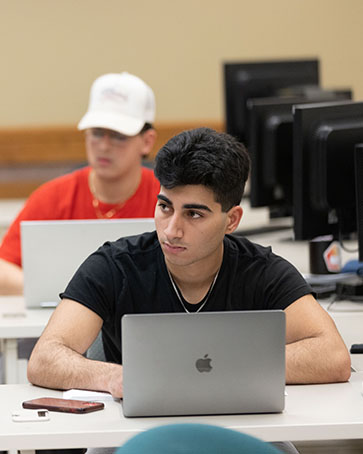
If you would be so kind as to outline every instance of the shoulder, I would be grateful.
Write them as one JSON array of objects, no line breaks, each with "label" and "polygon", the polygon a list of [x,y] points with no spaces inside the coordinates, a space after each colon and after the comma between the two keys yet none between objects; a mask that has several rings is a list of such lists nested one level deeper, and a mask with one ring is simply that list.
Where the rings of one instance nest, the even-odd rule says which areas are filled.
[{"label": "shoulder", "polygon": [[150,168],[148,168],[143,166],[142,169],[142,173],[141,182],[144,184],[152,185],[158,188],[160,187],[160,184],[156,177],[155,178],[154,171]]},{"label": "shoulder", "polygon": [[245,237],[234,235],[226,235],[224,242],[225,246],[225,254],[226,260],[237,264],[235,265],[243,270],[258,274],[260,276],[264,275],[275,276],[278,274],[284,275],[286,273],[297,275],[302,278],[301,273],[288,261],[284,258],[273,253],[273,252],[270,246],[266,247],[250,241]]},{"label": "shoulder", "polygon": [[311,293],[311,289],[299,271],[289,262],[285,259],[273,253],[270,247],[265,247],[252,242],[245,238],[234,236],[226,236],[225,241],[225,249],[224,264],[234,284],[234,290],[238,296],[244,294],[247,301],[249,297],[253,302],[253,307],[263,309],[284,309],[299,298],[307,294]]},{"label": "shoulder", "polygon": [[27,200],[18,216],[19,220],[54,219],[72,218],[68,209],[72,206],[72,202],[76,193],[85,192],[84,189],[88,184],[88,180],[89,166],[61,176],[47,182],[43,184],[33,191]]},{"label": "shoulder", "polygon": [[251,242],[246,238],[242,236],[232,235],[226,235],[224,239],[224,245],[226,250],[228,254],[235,255],[242,257],[247,260],[256,260],[256,259],[264,261],[270,260],[271,258],[276,257],[272,252],[271,247],[265,247],[256,243]]},{"label": "shoulder", "polygon": [[74,187],[85,184],[87,184],[90,168],[87,166],[66,174],[53,179],[43,184],[38,188],[31,194],[30,198],[35,198],[56,192],[60,190],[64,190],[68,192],[74,189]]},{"label": "shoulder", "polygon": [[160,251],[159,243],[156,232],[147,232],[142,234],[124,237],[112,242],[105,243],[98,251],[110,256],[114,259],[118,260],[123,259],[127,256],[133,259],[138,260],[138,259],[142,260]]},{"label": "shoulder", "polygon": [[161,251],[157,238],[156,232],[149,232],[139,235],[123,237],[115,241],[108,241],[101,246],[94,252],[88,256],[78,269],[72,282],[77,282],[85,276],[93,276],[92,280],[99,283],[103,288],[107,287],[106,282],[112,281],[116,278],[118,285],[127,276],[135,276],[150,268],[154,270],[158,267],[158,257]]}]

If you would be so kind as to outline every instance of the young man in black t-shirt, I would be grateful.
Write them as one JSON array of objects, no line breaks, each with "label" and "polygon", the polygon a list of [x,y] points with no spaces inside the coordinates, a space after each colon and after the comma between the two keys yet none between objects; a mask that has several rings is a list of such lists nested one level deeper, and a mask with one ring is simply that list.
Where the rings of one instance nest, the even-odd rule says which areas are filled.
[{"label": "young man in black t-shirt", "polygon": [[[155,173],[161,184],[161,188],[155,213],[156,232],[123,239],[104,245],[84,262],[62,295],[62,299],[34,350],[28,366],[28,378],[33,384],[60,389],[76,388],[105,390],[117,397],[122,396],[122,360],[120,350],[120,320],[124,313],[179,312],[234,310],[284,309],[286,314],[286,383],[316,383],[346,381],[350,375],[350,360],[348,352],[332,320],[311,295],[311,289],[291,264],[273,254],[270,250],[230,235],[238,226],[242,216],[241,201],[249,170],[249,158],[244,146],[228,135],[205,128],[182,132],[171,140],[159,151],[156,160]],[[90,361],[82,356],[102,328],[107,362]]]}]

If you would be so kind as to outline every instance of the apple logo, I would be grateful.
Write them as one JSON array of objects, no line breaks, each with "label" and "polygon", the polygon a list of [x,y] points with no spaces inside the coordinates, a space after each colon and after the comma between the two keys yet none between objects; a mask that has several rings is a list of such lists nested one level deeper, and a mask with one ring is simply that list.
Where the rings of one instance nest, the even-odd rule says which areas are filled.
[{"label": "apple logo", "polygon": [[199,358],[196,362],[195,364],[198,371],[201,372],[210,372],[212,368],[211,363],[210,365],[211,359],[209,358],[207,353],[203,358]]}]

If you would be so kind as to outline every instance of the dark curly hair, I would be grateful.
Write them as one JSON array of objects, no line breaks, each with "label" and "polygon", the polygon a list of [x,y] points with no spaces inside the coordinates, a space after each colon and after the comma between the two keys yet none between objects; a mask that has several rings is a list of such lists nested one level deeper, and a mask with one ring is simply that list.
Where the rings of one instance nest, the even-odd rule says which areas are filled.
[{"label": "dark curly hair", "polygon": [[245,146],[229,134],[221,133],[209,128],[199,128],[185,131],[173,137],[160,149],[156,157],[154,173],[162,186],[169,189],[179,186],[190,185],[204,185],[213,191],[216,202],[220,203],[224,212],[235,206],[240,204],[249,172],[250,164],[249,156]]}]

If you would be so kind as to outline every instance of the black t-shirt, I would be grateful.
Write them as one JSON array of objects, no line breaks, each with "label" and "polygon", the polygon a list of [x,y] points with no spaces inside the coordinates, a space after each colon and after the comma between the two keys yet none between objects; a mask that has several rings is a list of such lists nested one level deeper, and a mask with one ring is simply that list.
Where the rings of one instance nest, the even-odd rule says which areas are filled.
[{"label": "black t-shirt", "polygon": [[[184,310],[171,283],[156,233],[152,232],[120,239],[114,242],[107,242],[94,253],[88,257],[76,272],[61,297],[74,300],[84,305],[99,315],[104,321],[102,331],[106,360],[121,364],[121,318],[126,313],[150,313],[183,312]],[[296,300],[312,291],[299,272],[286,260],[272,253],[271,249],[252,243],[244,238],[226,235],[224,241],[224,253],[222,265],[214,287],[202,311],[262,310],[271,309],[284,309]]]}]

